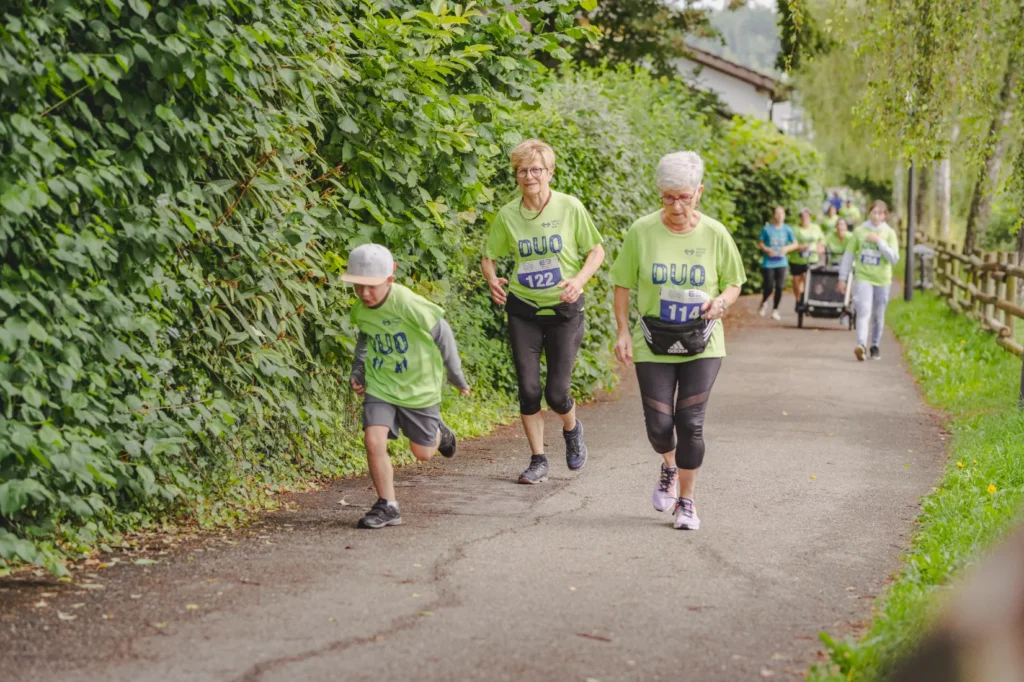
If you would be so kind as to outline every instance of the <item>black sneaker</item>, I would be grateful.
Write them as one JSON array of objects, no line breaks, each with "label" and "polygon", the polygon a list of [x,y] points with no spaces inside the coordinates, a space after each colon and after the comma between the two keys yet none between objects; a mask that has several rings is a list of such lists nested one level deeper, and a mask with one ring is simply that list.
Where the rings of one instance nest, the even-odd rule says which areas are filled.
[{"label": "black sneaker", "polygon": [[393,525],[401,525],[401,519],[400,510],[397,503],[392,504],[381,497],[360,520],[357,527],[375,529]]},{"label": "black sneaker", "polygon": [[583,440],[583,427],[581,422],[578,418],[575,428],[571,431],[562,430],[566,445],[566,459],[567,465],[570,470],[576,470],[580,469],[585,465],[588,455],[588,451]]},{"label": "black sneaker", "polygon": [[548,462],[545,455],[533,455],[529,466],[519,477],[518,482],[525,484],[533,484],[545,481],[547,480],[549,471]]},{"label": "black sneaker", "polygon": [[442,421],[439,426],[440,434],[440,440],[438,450],[444,457],[449,458],[453,457],[456,453],[457,445],[457,441],[454,432]]},{"label": "black sneaker", "polygon": [[874,345],[870,347],[870,355],[871,359],[877,360],[881,359],[879,347]]}]

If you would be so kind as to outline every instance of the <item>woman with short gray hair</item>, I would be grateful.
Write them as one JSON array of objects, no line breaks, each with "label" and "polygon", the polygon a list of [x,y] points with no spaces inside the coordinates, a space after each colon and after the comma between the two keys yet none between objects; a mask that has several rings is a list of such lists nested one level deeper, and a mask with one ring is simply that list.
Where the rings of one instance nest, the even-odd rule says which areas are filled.
[{"label": "woman with short gray hair", "polygon": [[[630,228],[610,273],[615,289],[614,308],[619,333],[614,352],[622,363],[635,362],[649,442],[663,460],[651,502],[659,512],[674,506],[676,529],[698,530],[700,523],[694,504],[695,480],[704,457],[703,425],[708,398],[725,354],[724,336],[720,320],[739,295],[746,278],[740,254],[728,230],[721,223],[696,210],[703,192],[704,164],[697,152],[687,151],[668,154],[659,161],[655,177],[663,208],[637,220]],[[631,335],[629,328],[630,291],[636,288],[640,318]]]}]

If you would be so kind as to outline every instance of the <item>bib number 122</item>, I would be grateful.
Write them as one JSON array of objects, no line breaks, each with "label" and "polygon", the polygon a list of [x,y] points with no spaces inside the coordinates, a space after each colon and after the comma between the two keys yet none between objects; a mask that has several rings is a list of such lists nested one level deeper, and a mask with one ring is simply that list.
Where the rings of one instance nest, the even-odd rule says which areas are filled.
[{"label": "bib number 122", "polygon": [[517,279],[522,286],[531,289],[545,289],[555,286],[561,279],[560,267],[557,258],[548,258],[530,261],[521,262],[517,275]]}]

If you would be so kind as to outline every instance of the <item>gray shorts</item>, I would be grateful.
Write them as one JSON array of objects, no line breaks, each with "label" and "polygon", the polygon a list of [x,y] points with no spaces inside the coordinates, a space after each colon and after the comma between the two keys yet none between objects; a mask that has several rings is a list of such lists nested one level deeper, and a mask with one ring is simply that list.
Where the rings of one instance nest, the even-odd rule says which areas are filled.
[{"label": "gray shorts", "polygon": [[407,408],[394,405],[366,393],[364,400],[363,415],[364,429],[370,426],[389,426],[389,439],[397,439],[400,430],[412,442],[418,445],[429,447],[436,445],[441,421],[440,404],[424,408]]}]

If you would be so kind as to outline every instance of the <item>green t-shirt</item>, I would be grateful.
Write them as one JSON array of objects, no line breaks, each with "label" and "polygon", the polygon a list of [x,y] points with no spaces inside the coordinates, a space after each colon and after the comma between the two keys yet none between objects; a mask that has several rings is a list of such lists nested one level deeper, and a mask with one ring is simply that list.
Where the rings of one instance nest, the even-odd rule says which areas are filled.
[{"label": "green t-shirt", "polygon": [[837,257],[841,258],[846,249],[846,244],[850,241],[851,234],[848,232],[845,239],[840,239],[838,234],[834,231],[827,234],[825,238],[825,244],[833,258]]},{"label": "green t-shirt", "polygon": [[367,337],[366,377],[365,386],[368,394],[393,405],[410,408],[426,408],[440,403],[445,375],[442,356],[431,335],[431,331],[444,315],[443,309],[400,284],[394,283],[385,301],[376,308],[370,308],[357,299],[350,313],[351,322]]},{"label": "green t-shirt", "polygon": [[826,236],[835,233],[835,228],[840,216],[836,215],[837,216],[826,216],[822,218],[822,229]]},{"label": "green t-shirt", "polygon": [[[662,223],[660,210],[639,219],[629,228],[622,247],[611,269],[611,280],[614,285],[629,289],[637,288],[639,315],[674,318],[674,302],[682,298],[672,292],[697,288],[713,298],[730,285],[741,286],[746,280],[742,260],[735,242],[722,224],[704,215],[692,232],[682,235],[673,233]],[[634,362],[680,363],[706,357],[725,357],[724,329],[720,322],[715,325],[705,351],[701,354],[692,356],[656,355],[648,347],[638,320],[633,334]]]},{"label": "green t-shirt", "polygon": [[853,223],[860,222],[862,215],[860,209],[851,203],[848,207],[846,206],[842,207],[838,212],[839,216],[847,219]]},{"label": "green t-shirt", "polygon": [[824,236],[820,227],[816,224],[812,224],[805,228],[798,226],[793,229],[798,243],[804,245],[811,245],[811,248],[805,251],[793,251],[788,254],[789,263],[806,265],[809,264],[814,264],[818,262],[818,257],[817,244],[824,241]]},{"label": "green t-shirt", "polygon": [[891,284],[892,278],[892,264],[887,261],[874,243],[867,241],[866,237],[873,232],[878,233],[894,251],[898,250],[898,242],[896,232],[885,223],[877,230],[872,230],[865,224],[856,228],[846,242],[846,251],[854,254],[855,281],[867,282],[875,286],[885,286]]},{"label": "green t-shirt", "polygon": [[530,221],[531,212],[521,207],[519,197],[505,205],[497,212],[492,223],[484,253],[487,258],[496,260],[512,253],[515,260],[515,269],[510,278],[510,292],[520,299],[541,307],[557,306],[562,290],[555,285],[577,275],[583,266],[586,255],[603,241],[586,209],[577,198],[552,190],[552,196],[540,215]]}]

